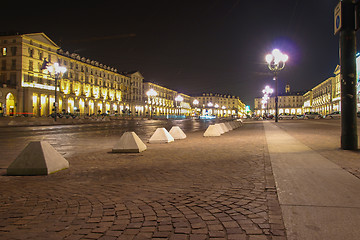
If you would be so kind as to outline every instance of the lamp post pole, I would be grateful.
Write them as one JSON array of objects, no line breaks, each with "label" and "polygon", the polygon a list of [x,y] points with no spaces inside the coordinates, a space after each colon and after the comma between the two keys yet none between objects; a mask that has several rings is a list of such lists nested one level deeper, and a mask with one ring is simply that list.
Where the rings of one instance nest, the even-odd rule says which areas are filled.
[{"label": "lamp post pole", "polygon": [[148,101],[150,101],[150,111],[149,109],[150,115],[150,119],[152,119],[152,113],[153,109],[152,105],[153,99],[156,95],[157,97],[157,93],[154,89],[150,89],[146,92],[146,96],[147,95],[149,99]]},{"label": "lamp post pole", "polygon": [[60,64],[58,63],[50,64],[45,58],[43,64],[41,68],[41,70],[47,70],[51,76],[51,74],[54,74],[54,82],[55,88],[54,93],[55,97],[54,102],[54,121],[58,120],[57,119],[57,109],[58,105],[57,96],[57,92],[58,80],[61,76],[63,74],[67,71],[66,67],[58,65]]},{"label": "lamp post pole", "polygon": [[358,150],[357,120],[356,113],[356,86],[357,82],[356,65],[356,45],[355,22],[355,0],[341,0],[341,5],[342,25],[340,31],[339,49],[340,49],[340,63],[341,101],[341,148],[345,150]]},{"label": "lamp post pole", "polygon": [[[184,99],[183,98],[181,95],[178,95],[175,99],[177,111],[178,111],[178,116],[180,116],[181,112],[181,103]],[[179,104],[180,102],[180,106]]]},{"label": "lamp post pole", "polygon": [[274,49],[271,54],[267,54],[265,58],[265,59],[268,64],[268,68],[274,73],[274,77],[273,79],[275,82],[275,122],[278,122],[278,83],[277,76],[278,72],[282,70],[285,66],[286,61],[288,60],[288,56],[287,55],[282,53],[279,49]]}]

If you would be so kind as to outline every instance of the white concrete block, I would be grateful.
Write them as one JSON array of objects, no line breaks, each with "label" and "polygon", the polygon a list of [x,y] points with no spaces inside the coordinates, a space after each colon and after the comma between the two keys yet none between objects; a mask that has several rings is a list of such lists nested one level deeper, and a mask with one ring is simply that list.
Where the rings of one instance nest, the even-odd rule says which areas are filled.
[{"label": "white concrete block", "polygon": [[174,140],[174,139],[170,134],[165,128],[157,128],[153,135],[151,137],[149,141],[149,143],[166,143],[173,142]]},{"label": "white concrete block", "polygon": [[209,126],[203,135],[205,137],[210,137],[221,136],[220,130],[219,130],[217,126],[213,125],[209,125]]},{"label": "white concrete block", "polygon": [[237,128],[238,127],[235,123],[234,121],[230,121],[229,123],[230,125],[233,129],[233,130]]},{"label": "white concrete block", "polygon": [[223,123],[220,123],[220,125],[222,128],[224,132],[228,132],[229,130],[227,126]]},{"label": "white concrete block", "polygon": [[221,134],[224,134],[225,132],[219,123],[215,124],[216,128],[217,127]]},{"label": "white concrete block", "polygon": [[145,144],[142,141],[137,135],[135,132],[125,132],[117,143],[115,143],[114,148],[113,146],[112,152],[126,153],[138,153],[146,150],[147,148]]},{"label": "white concrete block", "polygon": [[226,122],[224,123],[226,127],[230,130],[234,130],[233,129],[229,122]]},{"label": "white concrete block", "polygon": [[176,126],[173,126],[170,130],[169,132],[171,136],[175,139],[184,139],[186,138],[186,134],[182,131],[180,127]]},{"label": "white concrete block", "polygon": [[46,175],[65,169],[69,167],[69,162],[51,146],[48,142],[44,141],[34,141],[29,143],[13,162],[9,166],[7,169],[7,175]]}]

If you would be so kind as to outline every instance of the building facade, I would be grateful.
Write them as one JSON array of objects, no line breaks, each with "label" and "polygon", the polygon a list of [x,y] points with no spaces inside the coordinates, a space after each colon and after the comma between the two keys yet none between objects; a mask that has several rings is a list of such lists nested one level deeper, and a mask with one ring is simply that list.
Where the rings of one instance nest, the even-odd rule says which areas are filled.
[{"label": "building facade", "polygon": [[124,109],[126,105],[123,100],[123,96],[126,88],[126,84],[131,82],[132,77],[118,73],[116,69],[110,67],[95,61],[81,57],[77,54],[63,51],[43,33],[36,33],[32,34],[28,34],[0,37],[0,48],[2,51],[1,61],[2,65],[0,73],[0,79],[2,87],[0,103],[6,115],[25,114],[35,116],[46,116],[52,113],[54,109],[55,95],[55,77],[43,68],[44,60],[50,64],[58,63],[67,69],[64,75],[58,79],[58,86],[56,87],[59,112],[68,113],[88,114],[109,113],[116,113]]},{"label": "building facade", "polygon": [[[243,117],[246,113],[245,108],[245,104],[241,101],[239,97],[230,95],[226,95],[209,93],[204,93],[200,96],[193,97],[193,108],[196,109],[196,115],[210,116],[223,117]],[[194,104],[194,100],[196,104]]]},{"label": "building facade", "polygon": [[[0,114],[7,116],[25,115],[39,117],[48,116],[54,112],[56,103],[58,113],[92,116],[90,115],[109,114],[127,116],[149,116],[150,112],[154,116],[164,117],[209,114],[221,117],[239,116],[245,113],[245,106],[238,97],[228,95],[210,94],[204,94],[203,96],[193,97],[150,82],[144,82],[144,78],[139,71],[127,72],[120,72],[116,69],[93,60],[63,50],[43,33],[31,33],[0,36]],[[65,66],[66,72],[57,77],[47,69],[46,65],[56,65]],[[156,96],[148,96],[146,92],[152,89],[156,91]],[[195,98],[201,103],[194,105]]]},{"label": "building facade", "polygon": [[[285,92],[278,95],[278,114],[301,114],[303,113],[304,93],[302,92],[290,92],[290,86],[286,84]],[[268,114],[275,115],[275,96],[270,96],[268,100],[264,102],[262,97],[255,98],[254,103],[254,114],[258,116],[263,116],[264,114]]]},{"label": "building facade", "polygon": [[323,115],[329,114],[335,111],[341,111],[341,94],[340,71],[340,66],[338,65],[334,72],[334,76],[327,79],[317,85],[309,91],[304,94],[304,104],[303,106],[304,112],[317,112]]}]

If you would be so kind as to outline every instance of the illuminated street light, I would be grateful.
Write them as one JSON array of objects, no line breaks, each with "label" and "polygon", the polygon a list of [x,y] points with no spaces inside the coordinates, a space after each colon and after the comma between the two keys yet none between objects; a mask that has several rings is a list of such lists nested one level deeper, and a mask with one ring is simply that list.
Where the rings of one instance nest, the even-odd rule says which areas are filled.
[{"label": "illuminated street light", "polygon": [[272,94],[274,90],[268,86],[267,86],[262,90],[263,94],[267,95],[271,95]]},{"label": "illuminated street light", "polygon": [[266,86],[262,91],[264,95],[263,99],[267,101],[265,103],[266,105],[266,114],[268,111],[268,105],[269,105],[268,103],[270,99],[270,95],[272,94],[274,90],[268,86]]},{"label": "illuminated street light", "polygon": [[58,80],[67,70],[67,68],[63,66],[60,66],[59,63],[55,62],[57,63],[52,64],[44,59],[41,69],[42,70],[47,70],[49,74],[54,76],[55,84],[55,91],[54,110],[54,121],[58,120],[57,119],[57,106],[58,108],[57,94]]},{"label": "illuminated street light", "polygon": [[179,95],[175,98],[176,104],[176,108],[178,108],[178,115],[180,115],[181,109],[181,102],[185,99],[180,95]]},{"label": "illuminated street light", "polygon": [[282,70],[285,66],[285,64],[288,59],[288,55],[284,54],[278,49],[274,49],[271,54],[267,54],[265,58],[265,59],[268,64],[268,68],[274,73],[274,77],[273,80],[275,80],[275,86],[276,84],[275,91],[275,122],[278,122],[278,85],[277,76],[278,72]]},{"label": "illuminated street light", "polygon": [[195,110],[194,115],[196,116],[197,111],[197,107],[199,103],[200,102],[196,99],[193,101],[193,105],[195,105]]},{"label": "illuminated street light", "polygon": [[153,110],[152,105],[153,99],[156,95],[157,97],[157,92],[153,89],[149,89],[146,93],[147,97],[148,96],[150,100],[150,119],[152,119],[152,112]]}]

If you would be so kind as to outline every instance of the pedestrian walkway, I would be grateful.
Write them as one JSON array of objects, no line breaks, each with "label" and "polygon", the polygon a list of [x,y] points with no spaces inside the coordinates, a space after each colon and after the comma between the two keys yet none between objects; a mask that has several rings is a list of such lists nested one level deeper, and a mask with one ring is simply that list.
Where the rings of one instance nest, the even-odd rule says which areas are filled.
[{"label": "pedestrian walkway", "polygon": [[268,122],[264,122],[265,133],[280,204],[288,239],[305,240],[318,239],[335,240],[342,239],[351,240],[359,239],[360,233],[360,179],[351,174],[310,148],[306,146],[272,123]]}]

